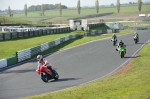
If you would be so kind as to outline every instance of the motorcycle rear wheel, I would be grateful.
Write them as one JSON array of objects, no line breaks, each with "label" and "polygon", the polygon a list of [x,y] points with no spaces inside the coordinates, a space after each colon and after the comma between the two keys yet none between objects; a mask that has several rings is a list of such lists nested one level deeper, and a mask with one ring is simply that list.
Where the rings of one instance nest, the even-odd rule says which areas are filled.
[{"label": "motorcycle rear wheel", "polygon": [[54,79],[57,80],[58,80],[59,76],[57,72],[54,70],[52,71],[55,73],[54,76],[55,74]]},{"label": "motorcycle rear wheel", "polygon": [[136,45],[138,41],[137,39],[134,39],[135,43]]},{"label": "motorcycle rear wheel", "polygon": [[114,47],[116,45],[116,41],[114,41],[113,44]]}]

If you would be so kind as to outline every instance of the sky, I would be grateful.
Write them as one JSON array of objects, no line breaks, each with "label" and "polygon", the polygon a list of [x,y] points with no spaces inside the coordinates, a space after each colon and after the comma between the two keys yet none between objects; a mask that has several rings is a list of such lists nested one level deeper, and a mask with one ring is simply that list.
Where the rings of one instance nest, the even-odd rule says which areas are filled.
[{"label": "sky", "polygon": [[[0,10],[4,10],[8,9],[8,6],[10,6],[11,10],[18,10],[16,9],[22,10],[24,9],[24,5],[27,4],[28,7],[32,5],[36,5],[47,4],[56,4],[61,2],[62,5],[66,5],[68,7],[76,7],[77,3],[78,0],[0,0]],[[81,7],[86,6],[94,6],[95,4],[95,0],[80,0],[81,6]],[[116,4],[116,0],[99,0],[99,5],[110,5],[112,3]],[[120,3],[126,3],[133,2],[137,2],[137,0],[120,0]],[[150,0],[141,0],[144,2],[150,2]]]}]

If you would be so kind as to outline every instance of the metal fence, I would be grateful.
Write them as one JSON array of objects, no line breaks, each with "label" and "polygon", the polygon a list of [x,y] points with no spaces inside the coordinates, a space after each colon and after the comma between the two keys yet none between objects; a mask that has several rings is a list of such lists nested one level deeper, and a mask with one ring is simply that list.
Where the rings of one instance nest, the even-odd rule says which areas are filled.
[{"label": "metal fence", "polygon": [[21,38],[30,37],[43,35],[50,34],[58,33],[69,32],[70,31],[70,27],[62,27],[64,28],[60,28],[46,29],[42,29],[33,31],[19,32],[5,33],[0,33],[0,41],[5,40],[14,39]]}]

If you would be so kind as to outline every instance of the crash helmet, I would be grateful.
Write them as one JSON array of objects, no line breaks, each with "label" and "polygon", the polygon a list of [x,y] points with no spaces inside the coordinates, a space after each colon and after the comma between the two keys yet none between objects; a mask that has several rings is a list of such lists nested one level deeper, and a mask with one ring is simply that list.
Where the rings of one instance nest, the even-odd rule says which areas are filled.
[{"label": "crash helmet", "polygon": [[122,42],[122,40],[119,40],[119,42]]},{"label": "crash helmet", "polygon": [[41,55],[37,55],[37,59],[39,62],[42,58],[43,60],[43,56]]}]

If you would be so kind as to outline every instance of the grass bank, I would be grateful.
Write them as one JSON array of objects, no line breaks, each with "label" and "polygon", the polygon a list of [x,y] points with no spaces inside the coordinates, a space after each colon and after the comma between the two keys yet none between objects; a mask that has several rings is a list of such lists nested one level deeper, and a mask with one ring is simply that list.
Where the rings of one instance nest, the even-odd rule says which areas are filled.
[{"label": "grass bank", "polygon": [[138,54],[136,58],[132,60],[125,66],[120,70],[113,74],[109,76],[96,81],[85,84],[75,87],[68,89],[60,90],[62,91],[53,92],[45,94],[34,96],[23,98],[20,99],[149,99],[150,97],[150,76],[149,78],[150,72],[150,65],[149,67],[150,61],[150,52],[149,47],[150,49],[150,43],[148,43]]}]

